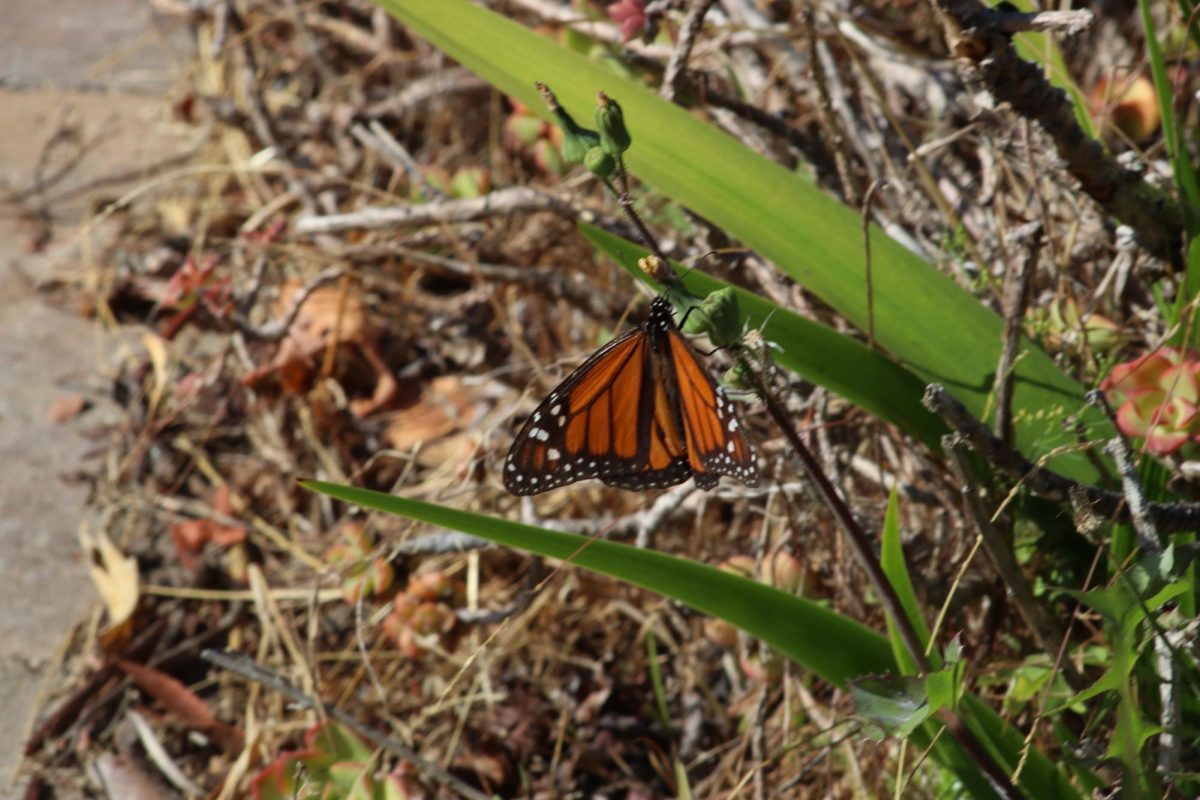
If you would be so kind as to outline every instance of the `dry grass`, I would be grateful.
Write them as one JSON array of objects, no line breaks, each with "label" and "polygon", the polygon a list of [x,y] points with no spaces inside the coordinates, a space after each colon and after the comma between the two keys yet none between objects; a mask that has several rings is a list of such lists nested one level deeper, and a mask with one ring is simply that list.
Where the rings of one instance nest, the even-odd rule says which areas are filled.
[{"label": "dry grass", "polygon": [[[97,623],[80,630],[31,748],[36,779],[69,794],[101,754],[124,753],[108,780],[158,773],[129,723],[137,709],[175,766],[206,792],[243,796],[248,778],[299,740],[317,716],[291,710],[278,695],[204,664],[202,647],[238,649],[487,793],[508,797],[675,796],[674,760],[685,763],[693,796],[878,797],[893,785],[898,747],[862,737],[847,696],[784,665],[778,680],[757,679],[738,664],[761,655],[758,643],[713,644],[700,615],[620,583],[496,548],[428,555],[430,529],[400,520],[365,515],[297,489],[296,478],[312,476],[632,541],[707,563],[786,550],[802,562],[805,594],[880,629],[883,622],[860,573],[759,411],[746,414],[768,468],[766,489],[668,490],[675,505],[651,531],[640,527],[656,497],[583,484],[523,503],[503,492],[497,469],[524,413],[606,334],[626,326],[638,300],[628,281],[573,232],[581,208],[626,233],[617,211],[592,180],[547,169],[539,149],[513,137],[529,117],[365,2],[217,4],[188,19],[198,45],[190,76],[165,103],[204,143],[193,168],[164,174],[104,216],[108,235],[76,291],[125,354],[110,389],[126,410],[92,466],[94,525],[138,564],[138,608],[115,631]],[[813,48],[793,4],[727,2],[723,28],[702,30],[690,66],[707,72],[714,92],[733,93],[730,75],[789,136],[725,109],[705,108],[715,123],[788,166],[810,158],[820,184],[856,204],[875,180],[877,216],[997,309],[1003,277],[1022,252],[1005,237],[1030,219],[1043,224],[1046,243],[1032,286],[1031,328],[1086,382],[1109,357],[1080,339],[1080,325],[1054,319],[1096,313],[1152,331],[1148,283],[1165,265],[1117,243],[1112,223],[1060,168],[1044,135],[1006,111],[982,108],[963,89],[925,4],[877,3],[848,18],[818,4]],[[821,389],[787,385],[789,407],[861,519],[877,529],[891,480],[902,486],[907,554],[927,609],[940,607],[970,545],[952,477],[925,450]],[[977,558],[956,589],[943,630],[960,633],[971,664],[985,665],[999,704],[1008,673],[1029,653],[1030,637],[985,561]],[[1083,86],[1133,62],[1138,40],[1133,18],[1106,18],[1070,44],[1070,64]],[[429,213],[410,225],[307,235],[288,230],[295,218],[412,201]],[[750,254],[708,263],[741,284],[845,329],[828,309]],[[729,244],[720,231],[651,195],[645,215],[681,259]],[[509,213],[461,214],[453,193],[538,187],[547,195]],[[734,49],[711,46],[730,32],[755,30],[757,5],[793,24],[791,37]],[[1069,534],[1034,553],[1027,569],[1058,577],[1085,571]],[[447,629],[415,637],[413,622],[386,622],[397,603],[435,604]],[[656,637],[672,731],[657,722],[645,635]],[[343,589],[366,564],[387,588],[349,600]],[[920,769],[905,796],[936,795],[936,770]],[[523,0],[506,7],[532,25],[549,4]],[[155,689],[117,658],[177,679]],[[415,584],[437,574],[445,590],[430,601]],[[662,54],[635,42],[619,52],[646,59]],[[805,65],[812,54],[823,67],[819,85]],[[1152,171],[1159,145],[1138,154]],[[430,784],[427,797],[453,794]]]}]

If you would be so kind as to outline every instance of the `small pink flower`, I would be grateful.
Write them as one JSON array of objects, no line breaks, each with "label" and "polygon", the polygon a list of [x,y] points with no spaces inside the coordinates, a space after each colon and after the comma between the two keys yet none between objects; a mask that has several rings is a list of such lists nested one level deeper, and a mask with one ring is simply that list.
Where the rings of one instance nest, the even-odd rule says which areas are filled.
[{"label": "small pink flower", "polygon": [[634,38],[645,26],[647,21],[645,10],[645,0],[621,0],[607,8],[607,14],[615,21],[621,24],[622,41],[627,42]]},{"label": "small pink flower", "polygon": [[1113,404],[1118,406],[1116,414],[1118,427],[1124,434],[1145,439],[1147,450],[1156,455],[1166,455],[1177,450],[1189,441],[1200,441],[1200,354],[1175,348],[1164,347],[1146,356],[1116,366],[1100,386]]}]

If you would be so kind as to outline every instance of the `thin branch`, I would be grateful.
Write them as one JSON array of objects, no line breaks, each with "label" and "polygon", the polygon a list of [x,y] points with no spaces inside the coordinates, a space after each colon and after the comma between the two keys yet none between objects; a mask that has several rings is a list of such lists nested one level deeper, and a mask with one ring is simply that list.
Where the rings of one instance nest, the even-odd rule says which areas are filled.
[{"label": "thin branch", "polygon": [[551,211],[587,222],[596,222],[599,216],[596,212],[570,200],[548,192],[524,187],[516,187],[494,191],[482,197],[450,200],[409,206],[368,206],[357,211],[340,214],[302,217],[295,222],[294,232],[301,235],[310,235],[358,230],[381,230],[406,227],[472,222],[489,217],[546,211]]},{"label": "thin branch", "polygon": [[487,82],[462,67],[442,70],[410,82],[397,94],[388,97],[366,108],[364,116],[371,117],[402,114],[418,103],[435,98],[444,98],[449,94],[455,92],[484,92],[492,89]]},{"label": "thin branch", "polygon": [[357,123],[351,127],[351,134],[363,145],[377,152],[407,175],[411,184],[418,186],[426,196],[439,200],[445,200],[446,194],[428,181],[414,158],[402,144],[396,140],[386,128],[376,120],[372,120],[367,128]]},{"label": "thin branch", "polygon": [[[1131,522],[1129,506],[1124,495],[1083,484],[1041,467],[998,439],[939,384],[928,385],[923,400],[925,407],[937,414],[983,458],[1011,478],[1019,481],[1032,494],[1054,501],[1071,505],[1077,516],[1077,526],[1082,516],[1118,522]],[[1146,508],[1147,517],[1162,534],[1200,529],[1200,503],[1177,503],[1149,502]]]},{"label": "thin branch", "polygon": [[697,35],[703,23],[704,17],[717,0],[693,0],[680,31],[678,40],[667,63],[660,90],[660,97],[673,103],[678,89],[677,83],[686,65]]},{"label": "thin branch", "polygon": [[1064,36],[1069,37],[1082,32],[1092,25],[1096,16],[1089,10],[1081,9],[1058,11],[1048,11],[1032,13],[1022,12],[1010,12],[993,9],[990,16],[991,26],[997,30],[1012,34],[1030,31],[1060,33]]},{"label": "thin branch", "polygon": [[1038,257],[1043,242],[1041,222],[1033,222],[1021,227],[1014,233],[1013,238],[1024,240],[1023,254],[1015,270],[1010,270],[1006,276],[1003,301],[1004,323],[1002,352],[997,367],[993,388],[996,408],[994,430],[1001,440],[1009,444],[1013,443],[1012,398],[1014,377],[1012,373],[1021,339],[1024,316],[1029,302],[1032,279],[1037,267]]},{"label": "thin branch", "polygon": [[843,129],[835,115],[822,60],[818,51],[818,39],[813,4],[807,3],[799,14],[808,49],[809,64],[818,95],[815,108],[821,129],[829,141],[829,147],[841,185],[843,199],[852,207],[862,205],[869,208],[869,202],[860,202],[860,191],[858,183],[850,169],[849,148]]}]

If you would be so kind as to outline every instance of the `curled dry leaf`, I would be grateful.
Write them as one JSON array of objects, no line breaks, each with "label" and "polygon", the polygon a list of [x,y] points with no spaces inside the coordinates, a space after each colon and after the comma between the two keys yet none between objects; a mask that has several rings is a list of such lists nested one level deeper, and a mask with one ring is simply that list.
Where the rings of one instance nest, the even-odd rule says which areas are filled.
[{"label": "curled dry leaf", "polygon": [[[374,374],[375,388],[371,398],[352,400],[351,411],[361,417],[377,412],[392,402],[398,389],[395,378],[378,349],[378,331],[371,323],[360,288],[356,284],[344,282],[338,285],[320,287],[305,299],[271,363],[254,371],[245,377],[244,384],[256,388],[274,375],[283,390],[291,394],[300,394],[308,390],[316,370],[320,367],[324,355],[330,346],[355,348]],[[292,281],[285,286],[273,312],[280,317],[288,314],[302,284]]]},{"label": "curled dry leaf", "polygon": [[94,537],[86,528],[80,531],[81,545],[88,563],[93,581],[109,614],[108,626],[102,636],[106,642],[113,643],[127,638],[129,624],[139,598],[138,569],[136,559],[126,556],[112,543],[103,531]]}]

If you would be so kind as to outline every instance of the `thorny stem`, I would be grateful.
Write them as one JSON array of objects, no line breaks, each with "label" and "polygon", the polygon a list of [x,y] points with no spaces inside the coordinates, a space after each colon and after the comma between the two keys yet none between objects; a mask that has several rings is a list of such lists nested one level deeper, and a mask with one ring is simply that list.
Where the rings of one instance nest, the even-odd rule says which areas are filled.
[{"label": "thorny stem", "polygon": [[[816,458],[800,437],[785,409],[768,389],[764,380],[743,354],[736,358],[745,375],[750,376],[753,390],[765,404],[768,412],[795,452],[826,506],[836,519],[893,623],[905,648],[920,672],[928,673],[930,666],[924,648],[893,587],[886,577],[869,539],[836,489],[822,470]],[[947,708],[937,715],[959,744],[972,758],[996,791],[1005,797],[1020,798],[1020,792],[972,732],[955,713]]]},{"label": "thorny stem", "polygon": [[1071,99],[1047,80],[1042,67],[1017,57],[1010,31],[1015,23],[1033,22],[1014,19],[1014,15],[988,8],[981,0],[932,0],[932,5],[944,29],[946,40],[971,86],[986,88],[998,104],[1007,103],[1015,113],[1036,123],[1053,142],[1058,156],[1065,162],[1066,169],[1104,210],[1134,230],[1140,244],[1149,251],[1178,264],[1182,259],[1179,244],[1182,240],[1183,214],[1179,203],[1135,171],[1127,168],[1079,126]]},{"label": "thorny stem", "polygon": [[614,187],[610,180],[605,179],[604,183],[617,200],[620,206],[636,230],[643,244],[657,257],[665,264],[668,260],[656,240],[634,208],[629,189],[629,181],[622,156],[617,155],[617,172],[620,188]]}]

